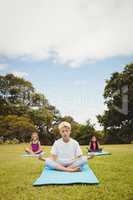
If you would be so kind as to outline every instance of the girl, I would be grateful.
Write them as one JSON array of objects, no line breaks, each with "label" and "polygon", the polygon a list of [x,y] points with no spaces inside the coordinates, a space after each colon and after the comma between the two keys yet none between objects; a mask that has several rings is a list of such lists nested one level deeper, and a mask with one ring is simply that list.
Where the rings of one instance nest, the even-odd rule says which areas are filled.
[{"label": "girl", "polygon": [[102,151],[102,148],[100,148],[100,145],[98,141],[97,140],[96,136],[92,136],[89,146],[89,152],[98,152]]},{"label": "girl", "polygon": [[38,155],[43,153],[40,143],[38,133],[37,132],[33,132],[31,136],[31,139],[29,148],[27,148],[25,149],[26,153],[34,155]]}]

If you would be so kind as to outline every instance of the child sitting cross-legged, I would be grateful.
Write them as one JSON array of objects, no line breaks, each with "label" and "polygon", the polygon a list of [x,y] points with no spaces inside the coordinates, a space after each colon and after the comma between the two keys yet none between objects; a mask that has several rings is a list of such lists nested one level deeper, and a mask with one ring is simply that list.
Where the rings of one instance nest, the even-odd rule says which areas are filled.
[{"label": "child sitting cross-legged", "polygon": [[97,136],[92,136],[91,140],[89,145],[88,152],[102,152],[102,148],[101,148],[99,143],[96,137]]},{"label": "child sitting cross-legged", "polygon": [[37,132],[33,132],[31,136],[31,139],[29,147],[28,146],[25,150],[25,152],[34,156],[35,155],[39,155],[43,153],[43,151],[41,147],[40,140],[39,142],[39,137]]},{"label": "child sitting cross-legged", "polygon": [[39,159],[45,161],[46,166],[47,166],[53,169],[63,171],[69,172],[73,172],[80,171],[82,166],[88,162],[86,161],[94,156],[95,155],[84,156],[83,155],[78,142],[70,137],[71,131],[71,127],[70,123],[64,121],[59,124],[59,131],[61,135],[61,138],[55,141],[52,147],[51,152],[51,157],[47,158],[40,156]]}]

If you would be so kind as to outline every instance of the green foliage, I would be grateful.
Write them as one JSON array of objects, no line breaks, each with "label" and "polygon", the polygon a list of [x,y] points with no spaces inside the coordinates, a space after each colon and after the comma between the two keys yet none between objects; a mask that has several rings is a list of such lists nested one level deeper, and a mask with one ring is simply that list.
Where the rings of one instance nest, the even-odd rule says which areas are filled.
[{"label": "green foliage", "polygon": [[21,115],[24,113],[27,113],[30,109],[32,107],[40,107],[48,104],[48,102],[44,95],[37,93],[36,92],[34,88],[30,82],[25,80],[22,78],[17,77],[12,74],[8,74],[5,76],[0,76],[0,111],[1,109],[0,115],[6,115],[10,114]]},{"label": "green foliage", "polygon": [[8,74],[5,76],[0,76],[0,132],[0,136],[4,136],[4,140],[11,142],[14,137],[20,140],[20,142],[27,141],[29,140],[31,134],[35,129],[39,133],[39,137],[42,144],[46,144],[51,145],[54,141],[60,137],[58,128],[58,124],[62,121],[66,121],[70,122],[72,127],[72,131],[71,136],[76,139],[82,144],[87,144],[91,135],[95,133],[95,129],[93,125],[88,121],[85,126],[78,123],[70,116],[66,116],[62,117],[56,107],[50,104],[44,95],[36,92],[35,88],[33,87],[32,83],[21,78],[16,77],[12,74]]},{"label": "green foliage", "polygon": [[40,138],[43,144],[44,143],[51,144],[55,139],[55,137],[52,131],[53,127],[56,123],[60,117],[60,114],[56,107],[51,105],[43,94],[37,93],[36,92],[34,88],[30,82],[23,79],[24,78],[19,78],[15,76],[12,74],[8,74],[5,76],[0,76],[0,115],[1,119],[0,126],[0,135],[2,135],[7,138],[16,137],[20,139],[22,141],[26,141],[33,130],[37,130],[39,133]]},{"label": "green foliage", "polygon": [[[107,107],[103,115],[99,115],[97,116],[99,123],[103,126],[106,133],[106,136],[107,142],[112,143],[130,143],[133,139],[133,88],[133,64],[130,64],[125,67],[123,71],[119,73],[117,72],[113,73],[110,79],[106,81],[106,84],[104,92],[105,103]],[[121,108],[122,106],[122,88],[125,86],[129,87],[128,88],[128,92],[127,90],[125,93],[128,97],[128,114],[124,114],[117,109],[115,108]],[[120,91],[119,93],[116,91]]]},{"label": "green foliage", "polygon": [[58,122],[60,118],[60,114],[58,110],[53,106],[49,105],[50,106],[40,108],[39,110],[33,110],[29,112],[30,117],[34,123],[39,133],[40,139],[42,144],[49,144],[49,145],[53,143],[56,138],[56,135],[54,133],[55,128],[58,123]]},{"label": "green foliage", "polygon": [[93,135],[96,135],[96,131],[93,124],[91,124],[90,120],[88,120],[85,125],[80,125],[79,134],[77,136],[77,140],[81,143],[79,144],[88,145],[90,140]]},{"label": "green foliage", "polygon": [[15,138],[13,139],[9,139],[5,140],[4,144],[19,144],[19,140]]},{"label": "green foliage", "polygon": [[27,141],[30,137],[31,133],[36,130],[34,125],[32,121],[28,118],[24,117],[19,117],[15,115],[9,115],[5,116],[1,116],[0,119],[0,136],[4,136],[6,138],[11,139],[16,138],[22,142],[23,141]]},{"label": "green foliage", "polygon": [[0,138],[0,144],[3,144],[4,142],[4,137],[2,135]]}]

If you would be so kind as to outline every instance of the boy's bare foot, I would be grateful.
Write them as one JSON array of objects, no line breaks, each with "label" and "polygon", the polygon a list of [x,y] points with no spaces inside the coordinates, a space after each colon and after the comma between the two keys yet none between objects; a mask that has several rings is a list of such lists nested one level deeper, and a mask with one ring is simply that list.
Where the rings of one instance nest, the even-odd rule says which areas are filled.
[{"label": "boy's bare foot", "polygon": [[67,167],[68,172],[80,172],[81,171],[79,167],[72,167],[74,168],[70,167]]},{"label": "boy's bare foot", "polygon": [[96,156],[95,155],[94,153],[89,153],[87,157],[87,159],[91,159]]}]

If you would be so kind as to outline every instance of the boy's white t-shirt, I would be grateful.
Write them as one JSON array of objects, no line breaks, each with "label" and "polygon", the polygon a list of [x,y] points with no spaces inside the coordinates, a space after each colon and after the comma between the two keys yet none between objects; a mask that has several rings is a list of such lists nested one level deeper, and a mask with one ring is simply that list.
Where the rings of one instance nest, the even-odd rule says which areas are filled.
[{"label": "boy's white t-shirt", "polygon": [[70,163],[77,157],[82,155],[82,152],[78,142],[75,140],[71,138],[70,139],[67,143],[63,141],[63,139],[61,138],[57,140],[56,140],[53,145],[51,150],[51,154],[57,156],[59,162],[64,163]]}]

